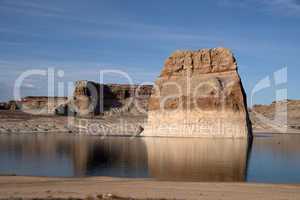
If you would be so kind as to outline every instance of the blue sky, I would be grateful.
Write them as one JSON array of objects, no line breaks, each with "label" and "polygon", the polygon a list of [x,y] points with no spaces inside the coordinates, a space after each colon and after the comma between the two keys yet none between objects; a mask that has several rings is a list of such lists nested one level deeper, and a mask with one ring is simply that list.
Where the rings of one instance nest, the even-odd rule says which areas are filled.
[{"label": "blue sky", "polygon": [[[298,91],[300,68],[299,56],[300,52],[300,0],[229,0],[201,1],[195,0],[183,1],[167,0],[161,1],[127,0],[89,0],[85,1],[73,0],[53,0],[49,1],[31,0],[0,0],[0,101],[12,98],[12,88],[17,77],[24,71],[30,69],[46,69],[50,67],[66,72],[62,78],[58,77],[56,81],[64,82],[80,80],[98,80],[98,71],[102,69],[118,69],[127,72],[137,84],[146,81],[153,82],[160,72],[165,59],[174,51],[178,49],[197,49],[224,46],[232,49],[238,61],[240,74],[248,97],[258,81],[268,76],[272,79],[273,73],[286,65],[288,69],[288,83],[269,87],[255,94],[253,103],[268,103],[274,101],[276,88],[288,88],[288,97],[292,99],[300,98]],[[25,82],[21,95],[47,95],[47,83],[45,77],[30,77]],[[109,77],[106,82],[126,82],[126,80],[118,77]]]}]

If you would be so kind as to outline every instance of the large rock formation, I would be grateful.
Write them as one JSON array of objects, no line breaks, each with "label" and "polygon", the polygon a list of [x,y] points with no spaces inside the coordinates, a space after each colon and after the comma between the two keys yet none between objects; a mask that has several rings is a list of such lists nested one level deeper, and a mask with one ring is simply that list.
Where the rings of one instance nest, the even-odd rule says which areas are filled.
[{"label": "large rock formation", "polygon": [[57,109],[57,113],[62,113],[67,114],[74,113],[75,115],[82,116],[105,114],[119,114],[123,113],[140,114],[146,114],[148,105],[148,100],[151,93],[152,87],[151,85],[139,85],[117,84],[101,84],[90,81],[82,81],[84,80],[75,82],[75,88],[73,96],[73,99],[63,106]]},{"label": "large rock formation", "polygon": [[0,110],[8,110],[9,108],[9,104],[5,102],[0,102]]},{"label": "large rock formation", "polygon": [[[16,102],[16,106],[24,112],[30,113],[33,114],[51,115],[55,114],[55,110],[57,107],[66,103],[68,99],[66,98],[68,97],[57,97],[39,96],[28,96],[21,99],[21,100]],[[12,101],[11,106],[11,110],[13,106],[14,105]]]},{"label": "large rock formation", "polygon": [[7,102],[0,103],[0,110],[8,110],[13,111],[20,110],[27,113],[39,115],[54,115],[55,113],[55,109],[61,105],[65,104],[68,100],[67,97],[58,97],[38,96],[27,96],[17,101],[13,100],[11,100]]},{"label": "large rock formation", "polygon": [[204,137],[217,137],[246,138],[251,135],[251,124],[248,116],[245,93],[240,78],[238,74],[236,61],[230,50],[223,48],[215,48],[213,49],[204,49],[196,51],[178,51],[174,53],[166,60],[165,65],[160,75],[156,81],[149,102],[148,124],[143,134],[145,136]]}]

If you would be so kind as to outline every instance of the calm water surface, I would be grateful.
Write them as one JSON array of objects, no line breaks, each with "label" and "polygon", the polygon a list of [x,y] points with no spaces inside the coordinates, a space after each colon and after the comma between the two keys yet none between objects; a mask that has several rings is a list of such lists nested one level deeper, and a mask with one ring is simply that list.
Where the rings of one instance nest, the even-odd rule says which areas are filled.
[{"label": "calm water surface", "polygon": [[150,178],[161,180],[184,181],[226,181],[243,182],[300,183],[300,136],[284,135],[262,136],[254,138],[251,146],[244,140],[218,139],[172,138],[119,138],[115,137],[102,139],[91,136],[78,136],[61,134],[17,135],[12,134],[8,135],[2,134],[0,138],[0,174],[8,174],[42,176],[59,176],[70,177],[93,176],[104,176]]}]

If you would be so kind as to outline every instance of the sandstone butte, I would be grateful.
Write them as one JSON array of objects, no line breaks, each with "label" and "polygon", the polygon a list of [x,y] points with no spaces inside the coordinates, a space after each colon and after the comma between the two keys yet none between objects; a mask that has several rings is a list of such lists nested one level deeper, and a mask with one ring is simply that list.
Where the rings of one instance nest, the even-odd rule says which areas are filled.
[{"label": "sandstone butte", "polygon": [[212,49],[203,49],[196,51],[176,51],[166,60],[160,75],[155,82],[149,101],[149,106],[148,121],[142,136],[194,137],[247,138],[252,136],[252,128],[247,109],[246,96],[238,73],[236,60],[231,51],[225,48],[214,48]]},{"label": "sandstone butte", "polygon": [[59,113],[66,113],[68,109],[76,113],[77,116],[98,115],[102,113],[114,110],[115,111],[128,113],[135,114],[140,114],[140,111],[147,111],[148,99],[151,93],[152,85],[140,85],[118,84],[100,84],[95,82],[82,80],[76,82],[73,97],[71,101],[66,104],[61,108]]}]

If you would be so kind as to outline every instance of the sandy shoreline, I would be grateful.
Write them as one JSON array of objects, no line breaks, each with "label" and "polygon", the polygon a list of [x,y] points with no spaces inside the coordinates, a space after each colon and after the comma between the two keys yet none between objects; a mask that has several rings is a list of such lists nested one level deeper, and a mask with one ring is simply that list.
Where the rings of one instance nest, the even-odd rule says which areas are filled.
[{"label": "sandy shoreline", "polygon": [[191,182],[164,182],[147,179],[133,179],[123,178],[101,177],[77,178],[59,178],[37,177],[11,176],[0,176],[0,199],[13,198],[79,198],[96,197],[97,195],[112,194],[121,197],[141,199],[149,198],[158,199],[218,199],[230,200],[237,199],[251,200],[256,199],[300,199],[300,185],[283,185],[265,184],[243,183],[213,183]]}]

